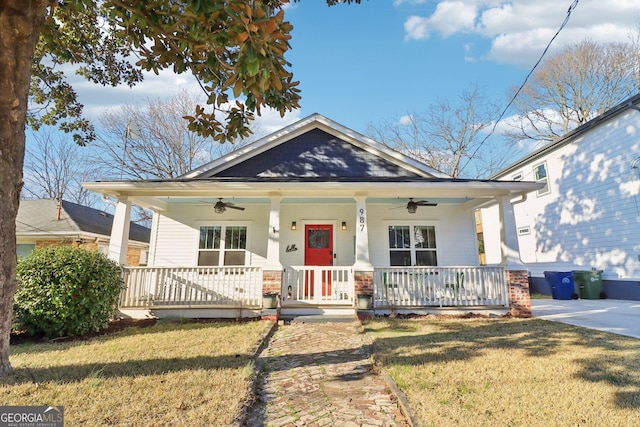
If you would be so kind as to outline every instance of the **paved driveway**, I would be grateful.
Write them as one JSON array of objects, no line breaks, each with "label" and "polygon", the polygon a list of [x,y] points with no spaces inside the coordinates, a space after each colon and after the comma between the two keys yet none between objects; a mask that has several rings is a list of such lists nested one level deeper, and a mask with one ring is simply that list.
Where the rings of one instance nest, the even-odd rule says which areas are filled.
[{"label": "paved driveway", "polygon": [[539,300],[532,300],[532,307],[533,317],[575,325],[636,338],[640,338],[640,301],[618,300],[613,299],[597,300],[559,300],[549,299]]}]

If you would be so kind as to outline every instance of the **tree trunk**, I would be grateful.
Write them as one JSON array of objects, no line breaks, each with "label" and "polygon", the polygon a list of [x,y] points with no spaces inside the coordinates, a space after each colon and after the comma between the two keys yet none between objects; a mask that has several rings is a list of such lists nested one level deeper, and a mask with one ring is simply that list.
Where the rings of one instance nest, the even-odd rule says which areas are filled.
[{"label": "tree trunk", "polygon": [[22,182],[22,174],[25,146],[25,128],[29,87],[35,47],[44,22],[48,4],[48,0],[0,0],[0,375],[6,374],[12,370],[9,360],[9,343],[13,311],[13,300],[17,285],[16,274],[16,219]]}]

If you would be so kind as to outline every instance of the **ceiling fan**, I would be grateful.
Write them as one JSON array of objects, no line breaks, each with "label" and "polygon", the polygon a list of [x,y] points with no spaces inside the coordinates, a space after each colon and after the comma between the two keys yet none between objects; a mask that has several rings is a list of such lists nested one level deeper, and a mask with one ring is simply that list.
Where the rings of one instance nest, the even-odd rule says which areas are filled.
[{"label": "ceiling fan", "polygon": [[409,198],[409,201],[406,206],[407,211],[411,214],[415,213],[416,212],[418,207],[421,206],[437,206],[437,203],[430,202],[425,200],[415,201],[414,202],[413,198]]},{"label": "ceiling fan", "polygon": [[[223,202],[221,197],[217,199],[219,200],[215,203],[214,208],[215,213],[221,214],[225,212],[227,208],[243,211],[246,209],[243,207],[237,206],[234,204],[230,202]],[[211,202],[206,202],[209,203]]]}]

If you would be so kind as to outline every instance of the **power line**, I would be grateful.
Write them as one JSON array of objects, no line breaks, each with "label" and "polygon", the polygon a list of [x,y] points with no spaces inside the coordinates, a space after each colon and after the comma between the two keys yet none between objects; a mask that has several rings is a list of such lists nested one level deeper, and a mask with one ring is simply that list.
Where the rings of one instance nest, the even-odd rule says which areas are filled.
[{"label": "power line", "polygon": [[574,0],[569,7],[567,11],[567,14],[563,22],[557,31],[547,45],[539,58],[525,78],[523,82],[494,123],[494,124],[491,130],[479,144],[472,154],[467,160],[465,164],[461,169],[462,170],[467,166],[470,161],[474,158],[478,151],[488,138],[494,134],[498,124],[502,120],[504,116],[524,87],[548,51],[552,43],[567,24],[572,13],[578,5],[579,0]]}]

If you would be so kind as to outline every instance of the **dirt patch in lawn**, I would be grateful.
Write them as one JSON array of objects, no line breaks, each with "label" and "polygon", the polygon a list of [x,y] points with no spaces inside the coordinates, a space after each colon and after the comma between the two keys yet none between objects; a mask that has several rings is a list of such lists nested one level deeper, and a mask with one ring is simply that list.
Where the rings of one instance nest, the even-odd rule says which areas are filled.
[{"label": "dirt patch in lawn", "polygon": [[16,345],[28,343],[68,342],[73,341],[88,340],[99,336],[116,334],[130,327],[144,328],[152,326],[156,324],[158,319],[152,318],[143,319],[119,318],[110,322],[106,328],[98,332],[92,332],[79,336],[52,338],[54,339],[38,335],[31,335],[24,331],[12,332],[10,338],[10,345]]},{"label": "dirt patch in lawn", "polygon": [[[10,345],[17,345],[27,343],[41,343],[64,342],[79,341],[88,340],[96,337],[116,334],[130,327],[139,328],[147,328],[155,325],[160,320],[156,318],[135,319],[131,318],[119,318],[110,322],[106,328],[98,332],[92,332],[79,336],[72,336],[53,338],[49,338],[37,335],[31,335],[26,332],[12,332],[10,338]],[[231,319],[201,318],[194,318],[190,319],[177,319],[172,321],[183,323],[208,323],[231,322],[236,322],[239,320]],[[251,321],[254,319],[242,319],[245,321]]]}]

